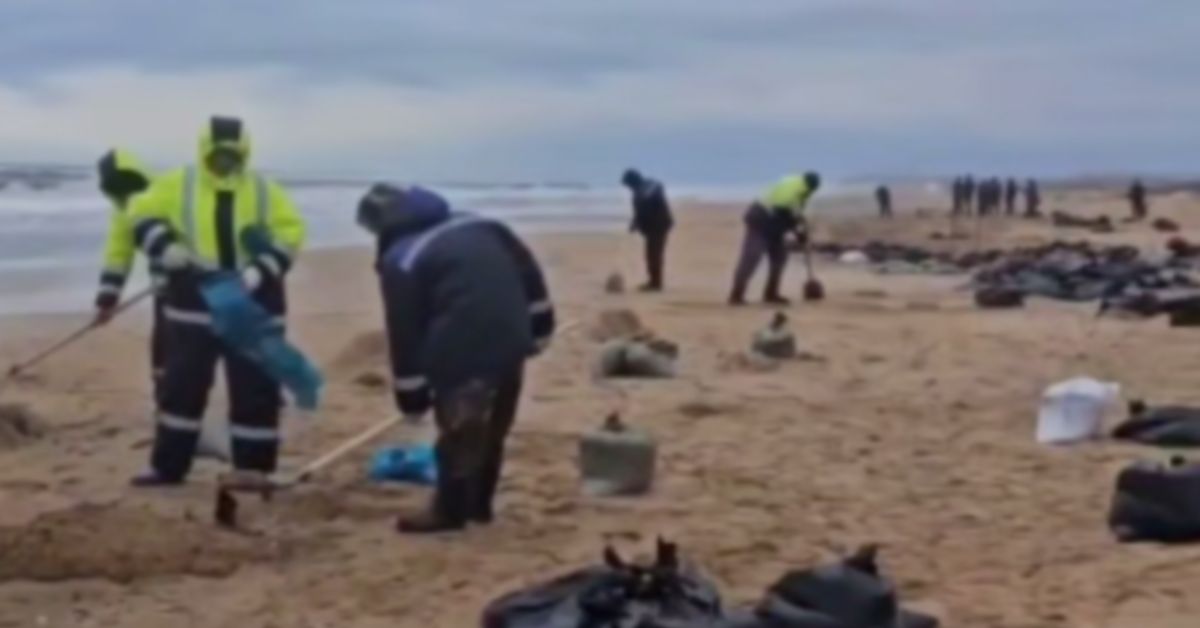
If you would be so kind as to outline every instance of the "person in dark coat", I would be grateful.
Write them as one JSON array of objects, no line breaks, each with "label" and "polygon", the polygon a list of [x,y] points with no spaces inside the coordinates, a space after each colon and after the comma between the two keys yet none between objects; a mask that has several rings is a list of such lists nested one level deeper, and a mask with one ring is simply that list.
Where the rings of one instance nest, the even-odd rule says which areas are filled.
[{"label": "person in dark coat", "polygon": [[893,215],[890,190],[886,185],[882,185],[876,188],[875,194],[878,204],[881,218],[891,218]]},{"label": "person in dark coat", "polygon": [[673,218],[663,185],[659,181],[645,177],[638,170],[630,169],[623,174],[622,183],[632,192],[633,217],[629,231],[641,233],[645,242],[645,262],[649,281],[639,289],[646,292],[658,292],[664,288],[664,270],[666,249],[669,235],[674,223]]},{"label": "person in dark coat", "polygon": [[976,185],[972,175],[967,175],[964,180],[963,185],[963,194],[964,210],[967,214],[971,214],[972,208],[976,201]]},{"label": "person in dark coat", "polygon": [[1014,215],[1016,211],[1016,204],[1019,188],[1017,181],[1013,178],[1008,178],[1005,193],[1005,206],[1006,214],[1010,216]]},{"label": "person in dark coat", "polygon": [[1140,179],[1136,179],[1132,184],[1127,195],[1131,206],[1132,216],[1134,220],[1144,220],[1148,215],[1148,208],[1146,194],[1146,188]]},{"label": "person in dark coat", "polygon": [[960,214],[962,210],[963,192],[963,177],[955,177],[952,183],[952,210],[951,215],[956,216]]},{"label": "person in dark coat", "polygon": [[439,433],[435,449],[439,473],[432,505],[427,512],[401,517],[396,526],[400,532],[419,533],[459,530],[469,522],[485,524],[493,519],[493,501],[503,464],[505,439],[515,419],[523,378],[524,363],[546,347],[555,328],[555,312],[540,266],[531,252],[508,227],[492,219],[452,212],[443,197],[422,188],[376,184],[358,204],[357,222],[377,238],[377,268],[384,304],[396,404],[407,419],[416,423],[432,407]]},{"label": "person in dark coat", "polygon": [[1036,218],[1041,216],[1040,207],[1041,200],[1039,187],[1037,181],[1031,178],[1027,181],[1025,189],[1026,210],[1025,215],[1028,218]]}]

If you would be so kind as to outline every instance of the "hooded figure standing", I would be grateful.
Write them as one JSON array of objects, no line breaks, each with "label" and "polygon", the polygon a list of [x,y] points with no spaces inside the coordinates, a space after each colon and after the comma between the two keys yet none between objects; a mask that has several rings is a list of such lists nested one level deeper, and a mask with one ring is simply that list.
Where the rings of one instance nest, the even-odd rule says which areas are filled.
[{"label": "hooded figure standing", "polygon": [[745,233],[729,299],[731,305],[745,304],[745,291],[764,255],[768,258],[768,276],[764,293],[764,302],[784,306],[790,302],[779,293],[787,260],[786,236],[792,232],[801,246],[808,247],[808,224],[805,214],[809,199],[820,188],[820,176],[814,172],[808,172],[802,176],[796,175],[785,176],[760,199],[752,203],[744,215]]},{"label": "hooded figure standing", "polygon": [[[127,211],[132,199],[150,186],[151,175],[131,152],[116,148],[105,153],[96,164],[100,190],[113,206],[104,249],[98,289],[94,301],[96,325],[108,324],[120,301],[137,253],[133,225]],[[167,333],[162,318],[162,300],[157,293],[154,302],[150,352],[153,382],[156,399],[165,370]],[[160,291],[164,280],[161,265],[152,261],[149,265],[149,274],[156,291]]]},{"label": "hooded figure standing", "polygon": [[1016,211],[1016,204],[1019,190],[1019,186],[1015,178],[1008,178],[1005,190],[1005,206],[1006,214],[1010,216],[1014,215]]},{"label": "hooded figure standing", "polygon": [[462,529],[468,522],[489,523],[493,517],[493,502],[502,470],[505,440],[514,422],[522,386],[524,363],[547,346],[555,328],[555,313],[540,266],[531,252],[507,226],[492,219],[452,212],[443,197],[422,188],[375,184],[358,205],[357,223],[377,237],[377,269],[384,304],[396,405],[411,422],[418,422],[432,407],[439,433],[435,449],[439,476],[430,510],[398,519],[397,530],[404,533],[428,533]]},{"label": "hooded figure standing", "polygon": [[305,224],[283,187],[250,168],[251,141],[242,121],[236,118],[213,117],[200,136],[198,164],[164,174],[133,202],[129,210],[138,246],[165,270],[167,279],[163,316],[170,335],[170,352],[158,402],[157,429],[148,472],[133,478],[134,486],[158,486],[182,484],[190,470],[218,360],[223,360],[230,403],[229,416],[233,464],[236,469],[269,473],[276,469],[280,435],[278,427],[282,399],[279,384],[251,360],[226,348],[211,330],[212,318],[198,288],[205,274],[219,271],[238,273],[256,301],[283,325],[285,321],[285,277],[305,239]]},{"label": "hooded figure standing", "polygon": [[889,218],[893,217],[892,205],[890,188],[885,185],[881,185],[876,188],[875,194],[878,205],[880,216],[883,218]]},{"label": "hooded figure standing", "polygon": [[643,292],[660,292],[664,286],[664,275],[665,255],[669,233],[673,226],[673,218],[663,185],[659,181],[645,177],[638,170],[630,169],[623,174],[622,183],[632,192],[633,217],[630,227],[631,232],[640,232],[645,241],[645,261],[648,277],[647,283],[640,288]]},{"label": "hooded figure standing", "polygon": [[1026,205],[1025,218],[1036,218],[1041,216],[1040,208],[1041,198],[1039,186],[1035,179],[1031,178],[1027,180],[1024,193]]},{"label": "hooded figure standing", "polygon": [[1144,220],[1148,215],[1148,209],[1145,184],[1139,179],[1135,179],[1128,190],[1127,197],[1130,203],[1132,216],[1133,220]]}]

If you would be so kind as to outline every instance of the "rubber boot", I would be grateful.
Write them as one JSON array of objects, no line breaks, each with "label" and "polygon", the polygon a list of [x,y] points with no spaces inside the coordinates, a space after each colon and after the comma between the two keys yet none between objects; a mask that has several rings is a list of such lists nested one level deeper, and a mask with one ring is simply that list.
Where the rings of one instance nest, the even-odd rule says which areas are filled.
[{"label": "rubber boot", "polygon": [[397,531],[404,534],[430,534],[446,532],[459,531],[466,527],[468,515],[474,507],[469,488],[470,482],[439,478],[438,487],[430,507],[423,512],[402,516],[397,520],[396,527]]}]

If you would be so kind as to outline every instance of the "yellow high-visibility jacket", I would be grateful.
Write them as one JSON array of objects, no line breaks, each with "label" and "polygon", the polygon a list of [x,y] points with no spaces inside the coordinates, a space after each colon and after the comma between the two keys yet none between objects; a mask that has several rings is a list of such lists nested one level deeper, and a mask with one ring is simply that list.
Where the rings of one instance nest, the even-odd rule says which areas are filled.
[{"label": "yellow high-visibility jacket", "polygon": [[813,192],[809,187],[804,177],[799,175],[790,175],[784,177],[769,189],[760,201],[769,209],[786,211],[797,219],[803,218],[806,210],[808,201]]},{"label": "yellow high-visibility jacket", "polygon": [[[282,280],[305,241],[305,225],[295,205],[280,185],[249,167],[251,141],[240,120],[215,117],[201,135],[199,143],[199,159],[196,165],[175,170],[157,178],[150,189],[136,198],[130,208],[137,244],[154,260],[172,243],[184,244],[202,268],[233,271],[256,265],[264,276],[267,292],[279,288],[280,296],[266,298],[268,308],[282,314]],[[232,149],[242,156],[243,168],[233,175],[220,178],[205,165],[210,155],[218,149]],[[269,249],[252,256],[246,244],[246,230],[257,226],[270,242]],[[197,311],[203,307],[199,299],[176,296],[168,301],[169,308]]]}]

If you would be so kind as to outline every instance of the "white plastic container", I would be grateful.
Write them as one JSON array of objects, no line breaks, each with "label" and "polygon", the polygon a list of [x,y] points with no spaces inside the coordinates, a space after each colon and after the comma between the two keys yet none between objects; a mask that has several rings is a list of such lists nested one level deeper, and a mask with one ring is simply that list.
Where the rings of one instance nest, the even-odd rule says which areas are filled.
[{"label": "white plastic container", "polygon": [[1120,384],[1100,381],[1085,377],[1078,377],[1052,385],[1044,391],[1039,411],[1036,438],[1040,444],[1070,444],[1098,438],[1102,433],[1106,415],[1120,396]]}]

